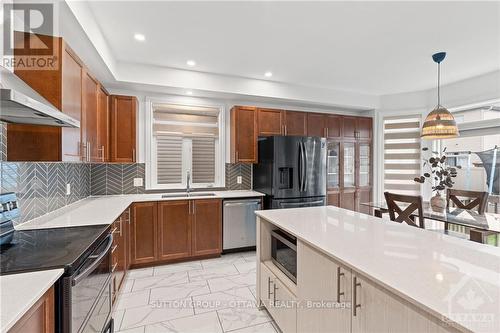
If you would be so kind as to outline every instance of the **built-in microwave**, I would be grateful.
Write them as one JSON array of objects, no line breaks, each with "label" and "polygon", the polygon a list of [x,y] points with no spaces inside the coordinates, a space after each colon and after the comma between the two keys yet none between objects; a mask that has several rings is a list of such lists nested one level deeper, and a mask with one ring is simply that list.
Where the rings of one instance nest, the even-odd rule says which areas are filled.
[{"label": "built-in microwave", "polygon": [[297,238],[282,230],[278,229],[271,232],[271,252],[272,262],[288,277],[295,283],[297,283]]}]

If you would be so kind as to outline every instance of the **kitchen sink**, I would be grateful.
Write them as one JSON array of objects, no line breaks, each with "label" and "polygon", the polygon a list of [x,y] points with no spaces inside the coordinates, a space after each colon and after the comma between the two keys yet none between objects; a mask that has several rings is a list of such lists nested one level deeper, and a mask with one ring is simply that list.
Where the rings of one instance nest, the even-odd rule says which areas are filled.
[{"label": "kitchen sink", "polygon": [[216,194],[214,193],[198,193],[194,192],[192,193],[176,193],[162,194],[162,198],[177,198],[196,197],[205,197],[216,196]]}]

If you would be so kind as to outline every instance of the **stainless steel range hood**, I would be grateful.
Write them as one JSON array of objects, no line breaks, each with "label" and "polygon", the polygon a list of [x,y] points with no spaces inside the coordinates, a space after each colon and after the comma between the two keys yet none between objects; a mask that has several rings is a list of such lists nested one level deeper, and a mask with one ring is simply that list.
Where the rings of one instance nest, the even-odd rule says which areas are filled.
[{"label": "stainless steel range hood", "polygon": [[1,82],[0,80],[0,120],[9,123],[38,125],[62,127],[80,127],[80,122],[77,120],[60,111],[35,91],[22,80],[13,73],[0,65]]}]

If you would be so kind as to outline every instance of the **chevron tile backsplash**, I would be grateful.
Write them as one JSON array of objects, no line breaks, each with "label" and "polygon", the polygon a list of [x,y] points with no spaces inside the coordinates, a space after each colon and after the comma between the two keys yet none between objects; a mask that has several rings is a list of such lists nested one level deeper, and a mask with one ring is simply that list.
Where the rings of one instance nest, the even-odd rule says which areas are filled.
[{"label": "chevron tile backsplash", "polygon": [[7,124],[0,122],[0,162],[2,161],[6,161],[7,159]]},{"label": "chevron tile backsplash", "polygon": [[[90,195],[90,165],[81,163],[66,163],[62,162],[44,163],[22,162],[1,162],[1,193],[14,192],[18,195],[19,204],[21,208],[21,216],[14,222],[17,224],[27,221],[68,205],[84,198]],[[66,196],[66,184],[70,184],[71,188],[71,194]]]},{"label": "chevron tile backsplash", "polygon": [[[227,163],[225,171],[225,179],[226,189],[231,190],[248,190],[252,189],[252,164],[237,163],[235,164]],[[242,177],[242,183],[240,184],[237,183],[237,179],[238,175]]]},{"label": "chevron tile backsplash", "polygon": [[96,164],[91,164],[91,195],[106,195],[129,194],[136,194],[145,193],[145,186],[138,187],[134,187],[133,182],[134,178],[142,178],[144,185],[145,178],[145,164],[143,163],[120,164],[108,163],[100,163]]}]

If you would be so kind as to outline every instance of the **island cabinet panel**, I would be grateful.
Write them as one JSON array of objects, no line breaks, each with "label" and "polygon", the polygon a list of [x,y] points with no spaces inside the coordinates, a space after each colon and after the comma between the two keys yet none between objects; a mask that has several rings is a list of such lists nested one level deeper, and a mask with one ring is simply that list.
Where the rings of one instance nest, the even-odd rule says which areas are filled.
[{"label": "island cabinet panel", "polygon": [[111,162],[120,162],[125,163],[136,162],[136,136],[137,98],[133,96],[128,96],[112,95],[111,98],[110,125],[111,139],[110,137],[111,147]]},{"label": "island cabinet panel", "polygon": [[307,113],[305,112],[289,111],[285,111],[284,120],[284,135],[289,136],[307,136]]},{"label": "island cabinet panel", "polygon": [[[306,301],[297,310],[297,332],[350,332],[351,328],[351,310],[349,306],[351,298],[351,271],[343,266],[337,263],[325,255],[315,250],[301,242],[298,242],[298,271],[299,271],[297,284],[298,294],[298,299]],[[316,301],[314,305],[308,304],[307,301]],[[323,302],[324,306],[317,306]]]},{"label": "island cabinet panel", "polygon": [[230,119],[231,127],[230,131],[231,133],[230,151],[231,149],[231,163],[256,163],[258,158],[257,151],[257,139],[258,135],[257,122],[257,108],[253,107],[240,106],[236,106],[231,109]]},{"label": "island cabinet panel", "polygon": [[283,124],[284,112],[281,110],[272,109],[268,109],[258,108],[258,136],[266,136],[283,135]]},{"label": "island cabinet panel", "polygon": [[196,256],[201,255],[220,254],[222,251],[222,201],[220,200],[208,199],[192,200],[192,216],[193,222],[192,237],[193,241],[192,246],[192,254]]},{"label": "island cabinet panel", "polygon": [[190,257],[192,240],[191,233],[192,226],[191,209],[192,201],[186,200],[180,200],[178,201],[166,201],[158,203],[158,234],[159,238],[158,243],[159,247],[158,251],[160,260],[176,259]]},{"label": "island cabinet panel", "polygon": [[266,308],[283,333],[290,333],[301,332],[303,331],[297,330],[297,308],[296,303],[297,299],[289,289],[276,276],[272,271],[267,268],[266,264],[260,262],[260,296],[260,300]]},{"label": "island cabinet panel", "polygon": [[[51,333],[55,332],[55,310],[54,287],[51,287],[21,318],[8,332],[11,333]],[[1,306],[8,306],[6,303]]]},{"label": "island cabinet panel", "polygon": [[131,242],[130,247],[131,261],[129,262],[133,265],[138,264],[145,264],[155,262],[157,259],[157,202],[142,202],[140,203],[134,203],[132,207],[132,222],[130,225],[130,238]]}]

